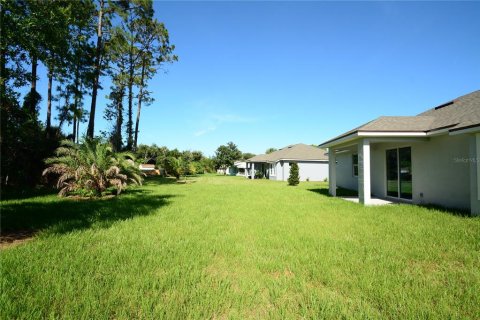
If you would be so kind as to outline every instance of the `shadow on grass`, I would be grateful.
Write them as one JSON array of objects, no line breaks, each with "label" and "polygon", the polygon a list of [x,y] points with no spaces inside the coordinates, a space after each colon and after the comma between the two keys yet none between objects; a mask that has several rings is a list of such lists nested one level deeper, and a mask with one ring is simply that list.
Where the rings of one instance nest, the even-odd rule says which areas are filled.
[{"label": "shadow on grass", "polygon": [[35,197],[48,195],[57,194],[58,190],[51,188],[46,187],[30,188],[7,188],[3,187],[0,192],[2,201],[7,200],[20,200]]},{"label": "shadow on grass", "polygon": [[145,216],[153,213],[158,208],[169,205],[173,195],[154,195],[143,189],[130,190],[128,194],[108,199],[101,199],[79,200],[55,198],[40,198],[21,202],[2,204],[1,229],[2,236],[27,231],[32,233],[43,231],[48,234],[60,234],[91,228],[107,228],[117,221],[129,219],[139,216]]},{"label": "shadow on grass", "polygon": [[418,207],[424,208],[430,211],[436,211],[441,213],[450,214],[456,216],[467,218],[472,218],[476,217],[472,215],[469,210],[463,209],[448,208],[433,204],[417,204]]},{"label": "shadow on grass", "polygon": [[147,176],[144,180],[144,184],[147,185],[151,185],[170,184],[176,184],[176,182],[177,180],[173,177],[152,176],[151,176]]},{"label": "shadow on grass", "polygon": [[[356,190],[352,190],[343,188],[337,188],[337,197],[354,197],[358,196],[358,192]],[[309,191],[326,196],[331,197],[331,195],[329,193],[329,189],[327,188],[314,188],[312,189],[306,189]]]},{"label": "shadow on grass", "polygon": [[[416,204],[416,206],[432,211],[436,211],[442,213],[468,218],[473,217],[469,211],[465,209],[446,208],[438,205],[430,204]],[[337,197],[358,197],[358,193],[356,190],[352,190],[343,188],[337,188]],[[329,193],[329,188],[315,188],[313,189],[307,189],[307,190],[324,196],[331,197]]]}]

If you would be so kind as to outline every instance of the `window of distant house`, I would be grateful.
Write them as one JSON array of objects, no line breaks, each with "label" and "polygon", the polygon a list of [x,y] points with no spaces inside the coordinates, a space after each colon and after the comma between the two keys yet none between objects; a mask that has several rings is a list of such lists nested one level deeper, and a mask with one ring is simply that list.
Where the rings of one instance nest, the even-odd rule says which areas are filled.
[{"label": "window of distant house", "polygon": [[358,154],[354,154],[353,156],[352,154],[352,168],[353,176],[358,176]]}]

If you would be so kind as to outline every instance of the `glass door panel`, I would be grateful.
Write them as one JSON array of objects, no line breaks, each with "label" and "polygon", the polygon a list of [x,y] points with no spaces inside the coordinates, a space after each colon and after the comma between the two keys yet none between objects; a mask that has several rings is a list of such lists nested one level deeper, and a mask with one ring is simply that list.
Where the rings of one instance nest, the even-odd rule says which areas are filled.
[{"label": "glass door panel", "polygon": [[412,182],[411,159],[411,150],[410,146],[405,148],[399,148],[399,165],[400,187],[400,193],[399,197],[406,199],[412,199]]},{"label": "glass door panel", "polygon": [[387,196],[398,197],[398,188],[399,184],[398,175],[398,160],[397,149],[390,150],[386,150],[386,164],[387,186]]}]

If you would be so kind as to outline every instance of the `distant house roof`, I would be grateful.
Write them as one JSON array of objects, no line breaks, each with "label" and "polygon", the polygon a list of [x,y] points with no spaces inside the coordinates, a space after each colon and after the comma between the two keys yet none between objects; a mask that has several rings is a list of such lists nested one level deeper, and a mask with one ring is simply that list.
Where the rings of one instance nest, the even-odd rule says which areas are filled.
[{"label": "distant house roof", "polygon": [[258,155],[247,160],[249,162],[276,162],[280,160],[317,161],[328,161],[328,156],[326,150],[314,146],[303,144],[296,144],[294,145],[290,145],[269,154],[264,154]]},{"label": "distant house roof", "polygon": [[480,126],[480,90],[478,90],[428,110],[416,116],[383,116],[376,119],[325,142],[319,146],[324,146],[332,142],[356,133],[363,132],[383,132],[387,133],[396,132],[412,132],[427,133],[443,129],[445,129],[451,132],[473,127]]},{"label": "distant house roof", "polygon": [[239,160],[241,161],[236,161],[234,162],[234,166],[240,169],[241,168],[245,169],[246,167],[246,161],[245,161]]},{"label": "distant house roof", "polygon": [[139,167],[140,170],[145,171],[150,171],[155,170],[155,165],[153,164],[140,164]]}]

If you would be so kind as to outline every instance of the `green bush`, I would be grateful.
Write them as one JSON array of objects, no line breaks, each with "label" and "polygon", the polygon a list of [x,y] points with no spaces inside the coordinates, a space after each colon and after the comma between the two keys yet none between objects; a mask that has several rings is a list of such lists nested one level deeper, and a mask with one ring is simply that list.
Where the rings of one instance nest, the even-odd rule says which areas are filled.
[{"label": "green bush", "polygon": [[263,179],[264,177],[264,176],[263,172],[259,171],[256,171],[255,174],[255,179]]},{"label": "green bush", "polygon": [[166,166],[165,168],[167,172],[167,174],[173,175],[177,180],[182,176],[185,174],[185,167],[184,162],[181,157],[176,158],[176,157],[171,156],[166,159]]},{"label": "green bush", "polygon": [[290,174],[288,180],[288,184],[292,186],[295,186],[299,184],[299,168],[297,163],[293,162],[291,163],[290,164]]}]

